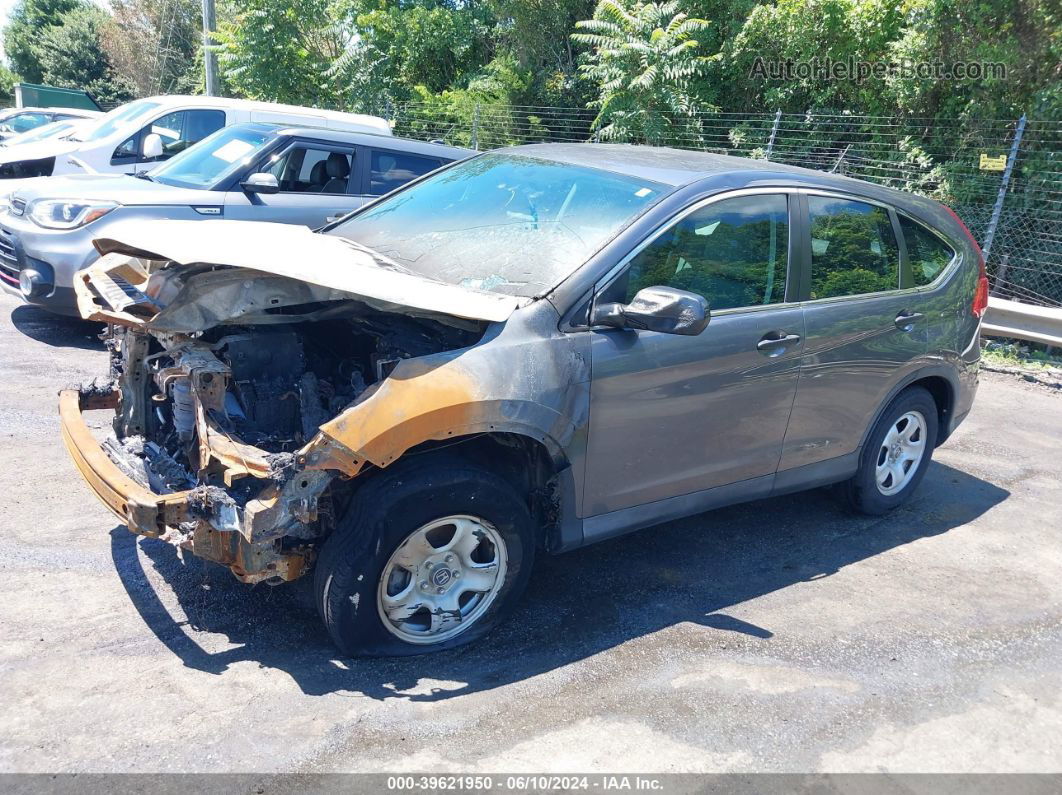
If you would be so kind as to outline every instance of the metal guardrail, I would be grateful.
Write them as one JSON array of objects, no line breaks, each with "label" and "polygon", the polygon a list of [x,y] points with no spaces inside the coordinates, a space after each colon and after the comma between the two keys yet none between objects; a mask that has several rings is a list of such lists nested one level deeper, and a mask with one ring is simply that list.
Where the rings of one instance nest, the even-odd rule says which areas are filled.
[{"label": "metal guardrail", "polygon": [[991,296],[988,302],[988,308],[981,326],[981,335],[986,336],[1019,339],[1054,346],[1062,347],[1062,308],[1042,307]]}]

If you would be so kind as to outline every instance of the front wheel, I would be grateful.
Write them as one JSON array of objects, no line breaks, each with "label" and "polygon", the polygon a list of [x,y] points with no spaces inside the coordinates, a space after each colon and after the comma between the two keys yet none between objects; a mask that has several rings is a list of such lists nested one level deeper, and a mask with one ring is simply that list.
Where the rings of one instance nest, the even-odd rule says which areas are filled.
[{"label": "front wheel", "polygon": [[525,499],[503,478],[473,465],[451,461],[398,465],[364,486],[353,497],[351,508],[322,549],[315,576],[318,609],[333,640],[345,654],[397,655],[426,653],[468,643],[483,635],[507,616],[526,585],[535,551],[533,522]]},{"label": "front wheel", "polygon": [[928,391],[920,387],[912,387],[903,391],[889,404],[869,434],[861,459],[859,471],[845,485],[845,495],[854,509],[870,515],[881,515],[897,507],[909,498],[921,480],[931,460],[938,433],[938,412],[935,400]]}]

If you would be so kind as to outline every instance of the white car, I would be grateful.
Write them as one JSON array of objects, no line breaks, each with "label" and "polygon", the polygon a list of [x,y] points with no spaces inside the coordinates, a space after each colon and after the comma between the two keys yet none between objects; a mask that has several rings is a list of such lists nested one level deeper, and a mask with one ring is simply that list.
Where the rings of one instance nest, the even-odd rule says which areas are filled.
[{"label": "white car", "polygon": [[11,147],[43,140],[50,138],[61,138],[85,132],[96,123],[96,118],[70,118],[51,122],[11,137],[0,142],[0,147]]},{"label": "white car", "polygon": [[21,134],[59,120],[97,118],[104,115],[99,111],[75,108],[54,107],[50,108],[28,107],[8,108],[0,112],[0,141],[6,141]]},{"label": "white car", "polygon": [[35,177],[84,173],[134,173],[151,169],[158,163],[183,150],[221,128],[239,122],[269,122],[304,125],[328,129],[391,135],[390,125],[382,118],[365,115],[219,97],[170,95],[146,98],[129,103],[107,113],[88,131],[68,137],[47,139],[0,150],[0,193],[6,194],[18,187],[13,180]]}]

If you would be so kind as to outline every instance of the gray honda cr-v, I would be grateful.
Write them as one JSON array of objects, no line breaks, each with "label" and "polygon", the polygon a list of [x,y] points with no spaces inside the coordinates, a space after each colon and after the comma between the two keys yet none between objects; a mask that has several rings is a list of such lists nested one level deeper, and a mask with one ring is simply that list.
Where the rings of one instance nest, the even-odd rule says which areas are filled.
[{"label": "gray honda cr-v", "polygon": [[[978,331],[988,292],[980,250],[959,218],[935,201],[837,176],[757,161],[667,149],[587,144],[530,146],[483,154],[424,177],[320,231],[263,223],[155,221],[113,228],[96,244],[103,256],[74,283],[82,315],[123,328],[113,391],[94,387],[62,393],[63,435],[78,467],[99,498],[135,532],[158,537],[227,566],[244,582],[292,580],[314,569],[319,610],[337,645],[346,652],[404,654],[447,648],[479,637],[508,613],[527,581],[535,554],[559,552],[722,505],[839,482],[854,508],[874,515],[896,507],[916,490],[933,453],[971,410],[979,362]],[[115,440],[97,443],[80,411],[114,407]]]}]

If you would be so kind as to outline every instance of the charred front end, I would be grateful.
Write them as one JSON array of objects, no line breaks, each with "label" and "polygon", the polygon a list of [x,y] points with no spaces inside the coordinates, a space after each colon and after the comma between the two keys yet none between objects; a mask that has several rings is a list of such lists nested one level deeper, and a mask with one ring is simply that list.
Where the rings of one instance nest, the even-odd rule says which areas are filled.
[{"label": "charred front end", "polygon": [[[82,315],[111,323],[112,370],[110,384],[63,392],[61,401],[64,438],[78,468],[103,502],[135,533],[162,538],[203,558],[225,565],[244,582],[292,580],[307,572],[320,541],[328,535],[351,492],[350,481],[416,443],[416,436],[395,440],[393,452],[373,454],[370,444],[351,441],[371,424],[369,404],[397,390],[388,382],[396,375],[407,384],[418,360],[476,344],[488,324],[481,320],[402,312],[389,304],[294,280],[215,266],[177,267],[172,263],[111,255],[83,273],[77,288]],[[89,433],[82,411],[113,408],[113,435],[100,443]],[[455,395],[453,373],[442,379],[453,403],[469,403],[469,395]],[[398,400],[411,401],[412,392],[398,384]],[[416,414],[413,405],[391,409],[391,414]]]}]

